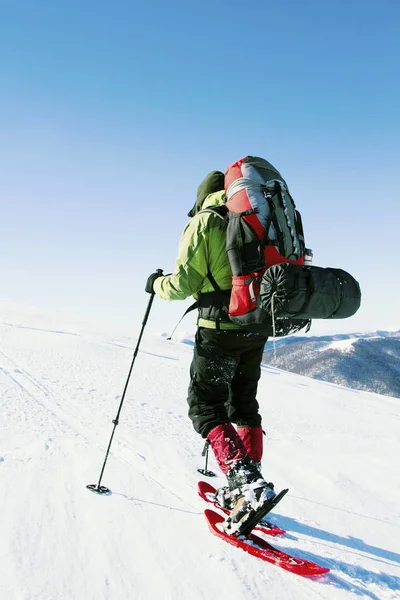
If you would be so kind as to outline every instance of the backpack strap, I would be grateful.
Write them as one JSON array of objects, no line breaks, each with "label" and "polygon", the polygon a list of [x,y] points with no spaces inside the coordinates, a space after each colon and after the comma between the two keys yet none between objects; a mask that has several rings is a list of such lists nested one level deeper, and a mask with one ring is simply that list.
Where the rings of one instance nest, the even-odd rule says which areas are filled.
[{"label": "backpack strap", "polygon": [[228,220],[228,208],[224,205],[217,205],[219,206],[209,207],[203,209],[196,214],[198,214],[202,213],[209,212],[215,215],[225,222],[229,221]]},{"label": "backpack strap", "polygon": [[209,280],[212,286],[216,292],[220,292],[222,291],[220,287],[218,285],[216,281],[212,275],[210,271],[207,272],[207,277]]},{"label": "backpack strap", "polygon": [[270,211],[265,227],[264,234],[262,238],[261,243],[262,247],[273,244],[272,240],[268,239],[270,227],[273,221],[275,214],[275,207],[271,200],[272,196],[270,191],[266,187],[263,191],[265,198],[269,205]]},{"label": "backpack strap", "polygon": [[[198,212],[202,213],[209,212],[215,215],[221,219],[226,224],[228,220],[228,208],[224,205],[220,205],[215,207],[208,207]],[[215,291],[216,292],[221,292],[222,290],[218,285],[216,281],[209,270],[206,275]]]},{"label": "backpack strap", "polygon": [[189,306],[181,317],[171,333],[166,339],[169,341],[171,340],[173,335],[180,324],[181,322],[188,313],[198,308],[198,300],[196,300],[193,304]]}]

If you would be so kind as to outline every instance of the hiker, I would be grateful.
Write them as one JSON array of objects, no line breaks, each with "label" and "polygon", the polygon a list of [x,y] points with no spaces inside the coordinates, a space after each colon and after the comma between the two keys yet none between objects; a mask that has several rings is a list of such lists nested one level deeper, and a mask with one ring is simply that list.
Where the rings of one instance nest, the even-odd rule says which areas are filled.
[{"label": "hiker", "polygon": [[189,415],[195,429],[204,439],[208,438],[221,471],[227,476],[228,486],[218,489],[216,498],[220,504],[231,511],[226,531],[238,536],[250,521],[255,522],[264,505],[275,497],[272,484],[266,482],[261,473],[261,461],[263,453],[263,433],[256,394],[261,371],[260,366],[268,334],[247,332],[231,321],[227,314],[232,284],[232,273],[226,250],[226,224],[217,215],[204,209],[224,205],[226,198],[223,172],[213,171],[203,180],[198,189],[196,201],[188,216],[192,218],[185,228],[180,242],[179,251],[173,274],[164,276],[154,272],[147,280],[145,290],[167,300],[183,300],[192,295],[198,300],[198,317],[193,359],[190,368],[190,384],[188,392]]}]

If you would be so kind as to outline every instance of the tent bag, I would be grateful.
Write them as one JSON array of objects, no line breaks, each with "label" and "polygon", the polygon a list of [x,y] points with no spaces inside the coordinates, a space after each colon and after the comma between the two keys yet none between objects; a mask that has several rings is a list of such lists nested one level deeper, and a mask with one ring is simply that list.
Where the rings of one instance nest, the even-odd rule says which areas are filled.
[{"label": "tent bag", "polygon": [[361,300],[361,292],[359,284],[350,274],[343,270],[335,268],[323,268],[315,266],[302,266],[289,263],[283,263],[271,267],[266,270],[261,281],[259,298],[258,299],[260,306],[270,314],[279,318],[312,319],[333,319],[347,318],[355,314],[360,306]]}]

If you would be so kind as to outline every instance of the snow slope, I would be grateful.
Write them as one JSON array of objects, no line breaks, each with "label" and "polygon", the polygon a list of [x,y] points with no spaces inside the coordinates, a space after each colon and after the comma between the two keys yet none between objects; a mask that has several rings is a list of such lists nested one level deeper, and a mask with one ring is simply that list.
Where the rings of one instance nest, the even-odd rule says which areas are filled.
[{"label": "snow slope", "polygon": [[[144,335],[102,483],[112,488],[112,496],[100,497],[86,490],[87,483],[96,484],[137,340],[90,332],[38,315],[0,310],[0,479],[1,483],[0,600],[202,600],[276,599],[297,600],[364,598],[382,600],[400,598],[399,437],[400,400],[348,389],[267,367],[262,368],[259,396],[267,437],[263,472],[278,488],[289,486],[291,490],[270,519],[289,531],[285,537],[273,540],[274,546],[329,567],[332,572],[316,581],[290,574],[235,549],[209,533],[202,512],[204,505],[196,495],[197,468],[203,466],[202,444],[186,415],[186,393],[192,348],[186,344]],[[217,471],[213,458],[208,466]]]}]

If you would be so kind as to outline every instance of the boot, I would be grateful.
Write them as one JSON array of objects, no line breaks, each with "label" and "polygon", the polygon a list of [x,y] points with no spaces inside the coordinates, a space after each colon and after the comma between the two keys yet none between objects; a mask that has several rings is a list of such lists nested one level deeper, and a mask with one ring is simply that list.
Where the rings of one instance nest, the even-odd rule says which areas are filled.
[{"label": "boot", "polygon": [[214,499],[218,504],[223,509],[231,511],[234,505],[235,499],[231,493],[228,486],[222,486],[215,491]]},{"label": "boot", "polygon": [[[226,533],[238,536],[244,533],[248,534],[257,523],[257,516],[259,513],[261,519],[265,512],[266,505],[276,496],[271,483],[267,483],[263,478],[255,463],[247,457],[245,459],[237,463],[227,474],[230,496],[233,501],[233,506],[230,515],[225,524],[224,529]],[[254,524],[249,530],[250,522]]]},{"label": "boot", "polygon": [[[236,497],[234,491],[230,492],[229,486],[220,486],[216,491],[214,495],[214,499],[220,507],[226,510],[231,511],[235,503]],[[274,484],[271,482],[266,483],[270,489],[274,490]],[[254,463],[257,469],[261,472],[261,463]],[[269,522],[266,518],[265,522]]]}]

